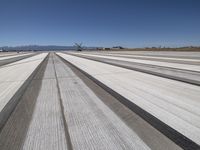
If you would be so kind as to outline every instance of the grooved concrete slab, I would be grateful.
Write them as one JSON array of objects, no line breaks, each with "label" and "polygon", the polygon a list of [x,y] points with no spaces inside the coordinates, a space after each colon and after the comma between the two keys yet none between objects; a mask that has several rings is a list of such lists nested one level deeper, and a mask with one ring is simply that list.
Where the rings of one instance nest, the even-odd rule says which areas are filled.
[{"label": "grooved concrete slab", "polygon": [[8,59],[15,58],[17,57],[30,55],[32,53],[27,53],[23,54],[15,55],[10,56],[0,57],[0,61]]},{"label": "grooved concrete slab", "polygon": [[[81,54],[83,53],[79,54],[80,55],[93,56],[101,58],[110,59],[122,61],[132,62],[137,63],[146,64],[158,66],[167,67],[178,69],[187,70],[191,71],[200,72],[200,67],[199,65],[187,64],[176,63],[168,62],[164,62],[153,60],[144,60],[140,59],[128,58],[118,57],[106,56],[102,55],[86,54]],[[198,61],[196,60],[196,62],[200,62]]]},{"label": "grooved concrete slab", "polygon": [[0,68],[0,108],[0,112],[2,110],[12,97],[22,85],[31,74],[37,67],[45,58],[47,55],[47,53],[43,53],[36,56],[31,57],[5,66],[2,68]]},{"label": "grooved concrete slab", "polygon": [[129,70],[122,68],[102,63],[81,58],[69,55],[57,53],[62,57],[76,66],[83,70],[97,79],[118,93],[122,95],[154,116],[170,126],[171,127],[184,135],[198,144],[200,144],[200,108],[200,94],[200,87],[176,81],[147,74]]},{"label": "grooved concrete slab", "polygon": [[[66,68],[66,65],[58,62],[56,64],[56,68],[58,76],[59,84],[61,91],[61,96],[63,103],[66,120],[73,148],[78,150],[95,149],[128,149],[149,149],[143,141],[129,128],[110,110],[103,104],[99,98],[95,96],[93,92],[78,78],[76,76],[69,68]],[[64,72],[65,76],[62,76]]]},{"label": "grooved concrete slab", "polygon": [[67,144],[65,136],[64,125],[61,113],[60,102],[59,103],[58,90],[56,84],[56,80],[54,66],[53,61],[51,56],[50,56],[46,69],[43,76],[41,85],[40,90],[36,99],[35,110],[34,108],[33,114],[27,133],[26,138],[23,145],[23,149],[26,150],[33,150],[31,149],[38,150],[67,150]]},{"label": "grooved concrete slab", "polygon": [[[200,85],[200,72],[195,72],[187,70],[178,69],[167,67],[157,66],[149,64],[136,63],[127,61],[122,61],[117,59],[110,59],[93,55],[85,55],[87,54],[82,55],[82,53],[69,53],[76,56],[78,56],[94,60],[121,67],[133,70],[151,74],[158,76],[159,76],[176,80],[184,82],[189,83],[196,85]],[[180,63],[182,63],[182,61],[177,61]],[[198,63],[197,61],[196,63]]]}]

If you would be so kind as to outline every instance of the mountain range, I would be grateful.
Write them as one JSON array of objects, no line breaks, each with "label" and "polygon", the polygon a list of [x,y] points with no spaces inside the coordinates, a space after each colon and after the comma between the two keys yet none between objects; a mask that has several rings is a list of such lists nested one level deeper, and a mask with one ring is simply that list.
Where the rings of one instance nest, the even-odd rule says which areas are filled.
[{"label": "mountain range", "polygon": [[[7,51],[47,51],[45,50],[51,51],[66,50],[76,50],[77,47],[75,46],[63,46],[49,45],[45,46],[35,45],[29,45],[25,46],[16,46],[12,47],[6,46],[0,47],[0,50]],[[86,49],[96,49],[96,47],[83,47]]]}]

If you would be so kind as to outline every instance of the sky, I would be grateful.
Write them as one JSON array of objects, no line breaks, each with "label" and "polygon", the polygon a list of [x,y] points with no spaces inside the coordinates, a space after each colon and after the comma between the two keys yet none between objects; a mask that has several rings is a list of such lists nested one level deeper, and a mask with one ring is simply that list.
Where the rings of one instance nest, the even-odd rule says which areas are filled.
[{"label": "sky", "polygon": [[72,45],[76,42],[82,43],[86,46],[97,46],[110,47],[114,46],[133,47],[141,47],[164,46],[168,47],[191,46],[200,46],[200,0],[0,0],[0,46],[40,45]]}]

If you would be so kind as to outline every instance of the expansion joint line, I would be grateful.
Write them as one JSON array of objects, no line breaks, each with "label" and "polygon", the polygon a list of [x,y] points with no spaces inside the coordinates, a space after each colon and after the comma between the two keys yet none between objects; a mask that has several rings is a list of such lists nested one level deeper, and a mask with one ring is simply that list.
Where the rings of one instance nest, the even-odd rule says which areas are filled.
[{"label": "expansion joint line", "polygon": [[67,144],[68,150],[73,150],[73,145],[72,147],[71,139],[69,133],[67,122],[65,117],[64,110],[63,101],[61,97],[61,94],[59,85],[58,78],[56,70],[54,58],[55,58],[55,54],[52,54],[51,57],[53,64],[54,71],[55,75],[57,88],[58,92],[58,96],[60,104],[61,112],[62,117],[64,126],[65,136]]}]

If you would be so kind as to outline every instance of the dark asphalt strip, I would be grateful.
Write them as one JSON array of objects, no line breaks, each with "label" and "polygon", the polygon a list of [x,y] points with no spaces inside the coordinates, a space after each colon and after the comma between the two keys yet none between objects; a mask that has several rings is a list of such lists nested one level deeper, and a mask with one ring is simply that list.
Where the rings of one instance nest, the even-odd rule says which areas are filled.
[{"label": "dark asphalt strip", "polygon": [[152,115],[135,104],[130,101],[129,100],[113,90],[109,87],[104,84],[89,74],[83,70],[79,68],[73,64],[59,56],[62,60],[66,62],[84,74],[90,79],[95,82],[98,86],[102,87],[103,89],[109,93],[118,100],[132,111],[134,112],[146,121],[163,134],[170,139],[175,143],[182,148],[186,150],[200,150],[200,146],[196,143],[191,140],[185,136],[169,126]]}]

